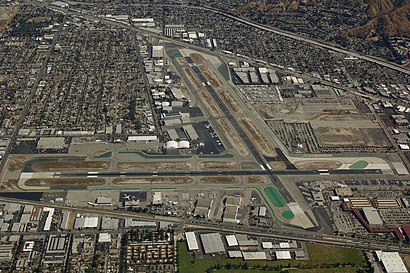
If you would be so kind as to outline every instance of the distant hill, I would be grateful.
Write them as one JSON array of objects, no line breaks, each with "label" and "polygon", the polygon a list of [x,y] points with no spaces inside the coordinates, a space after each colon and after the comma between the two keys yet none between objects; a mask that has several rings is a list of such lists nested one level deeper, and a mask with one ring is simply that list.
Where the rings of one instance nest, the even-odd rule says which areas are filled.
[{"label": "distant hill", "polygon": [[[368,17],[367,23],[361,26],[343,32],[342,36],[347,37],[356,37],[366,39],[379,38],[383,36],[388,37],[393,37],[397,36],[410,38],[410,0],[366,0],[367,9],[366,10]],[[360,0],[355,0],[359,2]]]},{"label": "distant hill", "polygon": [[354,37],[370,40],[376,40],[381,37],[390,37],[399,36],[410,37],[410,0],[279,0],[275,1],[251,1],[237,8],[237,12],[243,12],[256,11],[265,12],[282,10],[291,11],[297,11],[301,4],[317,5],[319,10],[339,6],[356,7],[362,9],[367,15],[367,22],[363,25],[342,31],[339,35],[345,38]]}]

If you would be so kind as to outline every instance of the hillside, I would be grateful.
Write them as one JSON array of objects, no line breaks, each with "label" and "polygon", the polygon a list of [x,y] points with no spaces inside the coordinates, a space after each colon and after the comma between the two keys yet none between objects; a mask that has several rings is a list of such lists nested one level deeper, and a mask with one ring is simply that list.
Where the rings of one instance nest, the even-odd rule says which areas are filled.
[{"label": "hillside", "polygon": [[397,36],[410,38],[410,0],[403,1],[385,0],[371,0],[367,8],[368,22],[362,26],[348,30],[342,33],[342,36],[346,37],[356,37],[366,39],[379,38],[383,36],[388,37],[395,37]]},{"label": "hillside", "polygon": [[343,38],[355,37],[370,40],[377,40],[381,37],[392,37],[397,36],[410,37],[410,0],[289,0],[278,0],[276,1],[254,1],[248,2],[235,10],[240,13],[255,12],[261,12],[263,13],[284,10],[285,11],[302,11],[303,6],[307,5],[315,7],[316,5],[318,11],[332,8],[336,9],[342,7],[355,9],[360,7],[367,19],[363,25],[355,26],[350,29],[341,30],[339,34]]}]

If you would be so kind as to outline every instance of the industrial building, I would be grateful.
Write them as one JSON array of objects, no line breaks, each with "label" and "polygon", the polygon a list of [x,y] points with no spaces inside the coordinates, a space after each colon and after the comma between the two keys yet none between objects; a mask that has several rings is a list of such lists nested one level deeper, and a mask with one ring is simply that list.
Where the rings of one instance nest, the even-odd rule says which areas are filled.
[{"label": "industrial building", "polygon": [[226,240],[229,247],[239,246],[237,245],[239,245],[235,235],[226,235]]},{"label": "industrial building", "polygon": [[267,258],[266,253],[261,251],[253,252],[244,252],[246,251],[242,252],[243,258],[245,261],[248,260],[266,260]]},{"label": "industrial building", "polygon": [[291,258],[291,256],[290,251],[285,251],[281,250],[279,251],[275,251],[275,255],[277,260],[290,260]]},{"label": "industrial building", "polygon": [[199,248],[196,236],[194,232],[186,232],[185,235],[187,242],[189,252],[190,251],[195,251],[199,250]]},{"label": "industrial building", "polygon": [[375,208],[370,208],[366,207],[362,209],[364,215],[370,225],[375,226],[379,226],[383,225],[383,222],[378,212]]},{"label": "industrial building", "polygon": [[398,252],[390,252],[376,251],[376,255],[378,259],[379,262],[381,262],[382,266],[386,273],[408,273],[408,271],[403,261]]},{"label": "industrial building", "polygon": [[225,247],[222,241],[221,236],[219,233],[211,233],[207,234],[201,234],[200,236],[203,247],[205,254],[213,254],[224,253],[226,252]]}]

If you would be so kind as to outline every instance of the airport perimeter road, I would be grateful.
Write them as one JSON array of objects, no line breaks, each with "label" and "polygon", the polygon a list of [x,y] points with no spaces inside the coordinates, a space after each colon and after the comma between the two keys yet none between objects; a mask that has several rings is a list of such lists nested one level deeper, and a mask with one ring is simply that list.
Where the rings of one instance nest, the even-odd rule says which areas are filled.
[{"label": "airport perimeter road", "polygon": [[91,207],[74,207],[63,204],[51,203],[46,203],[42,202],[0,197],[0,202],[14,202],[22,205],[45,206],[63,210],[73,211],[79,213],[83,213],[107,216],[123,218],[131,218],[149,221],[163,221],[178,224],[180,228],[191,230],[213,231],[240,234],[244,234],[269,238],[295,240],[343,246],[369,250],[400,251],[401,253],[410,254],[410,245],[395,242],[375,241],[363,239],[336,236],[332,235],[325,235],[319,232],[309,231],[288,227],[274,228],[264,229],[256,227],[247,227],[236,225],[212,222],[202,223],[193,219],[186,219],[174,217],[162,216],[131,212]]},{"label": "airport perimeter road", "polygon": [[66,178],[71,177],[83,177],[81,178],[90,177],[140,177],[161,177],[204,176],[243,176],[262,175],[295,176],[320,175],[363,175],[382,174],[381,170],[377,169],[369,169],[367,170],[269,170],[242,170],[220,171],[168,171],[158,172],[154,171],[150,172],[138,172],[134,171],[128,172],[56,172],[54,177]]}]

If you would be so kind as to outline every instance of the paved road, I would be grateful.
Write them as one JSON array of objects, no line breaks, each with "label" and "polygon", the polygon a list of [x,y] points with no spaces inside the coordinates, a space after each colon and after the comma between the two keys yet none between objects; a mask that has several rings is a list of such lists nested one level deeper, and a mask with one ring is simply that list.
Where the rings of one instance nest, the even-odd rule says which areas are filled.
[{"label": "paved road", "polygon": [[50,203],[39,202],[0,197],[0,202],[13,202],[24,205],[43,206],[72,211],[79,213],[84,213],[122,218],[126,217],[139,219],[147,221],[163,221],[178,224],[183,228],[191,230],[217,231],[229,233],[244,234],[269,238],[295,240],[351,247],[370,250],[398,251],[402,253],[410,254],[410,245],[400,243],[380,241],[375,241],[356,238],[348,238],[331,235],[325,235],[319,232],[309,231],[289,227],[273,228],[265,229],[257,227],[247,227],[222,223],[208,222],[204,223],[193,219],[183,219],[175,217],[160,216],[147,214],[99,208],[83,207],[71,207],[64,204]]},{"label": "paved road", "polygon": [[25,118],[30,107],[37,90],[39,83],[46,71],[48,62],[51,54],[54,50],[55,46],[57,42],[63,26],[64,24],[64,20],[56,32],[53,39],[46,56],[38,73],[33,85],[27,98],[22,112],[11,136],[9,145],[7,147],[0,164],[0,172],[2,171],[9,155],[16,142],[18,135],[18,133],[22,125]]},{"label": "paved road", "polygon": [[239,16],[230,14],[212,7],[206,6],[187,6],[190,8],[196,8],[214,12],[221,15],[236,21],[250,26],[286,37],[294,40],[301,41],[323,48],[340,53],[341,53],[380,65],[403,73],[410,75],[410,70],[407,69],[397,64],[389,62],[385,60],[375,57],[361,54],[338,47],[337,45],[328,43],[295,33],[286,31],[270,26],[259,24]]}]

